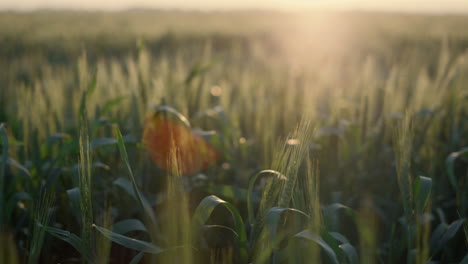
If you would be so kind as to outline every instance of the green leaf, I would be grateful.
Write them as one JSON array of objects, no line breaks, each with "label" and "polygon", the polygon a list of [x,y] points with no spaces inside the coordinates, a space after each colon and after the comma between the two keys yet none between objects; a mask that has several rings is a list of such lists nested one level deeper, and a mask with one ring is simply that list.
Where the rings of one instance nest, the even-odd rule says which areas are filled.
[{"label": "green leaf", "polygon": [[127,219],[118,222],[113,225],[113,232],[121,235],[134,231],[140,231],[147,232],[147,230],[145,226],[140,220],[136,219]]},{"label": "green leaf", "polygon": [[93,149],[93,150],[98,147],[104,146],[113,145],[117,144],[118,142],[116,139],[112,138],[99,138],[91,141],[91,149]]},{"label": "green leaf", "polygon": [[431,251],[433,251],[435,250],[437,245],[442,238],[447,229],[448,225],[444,223],[440,223],[435,229],[432,233],[430,241],[430,245]]},{"label": "green leaf", "polygon": [[97,161],[96,161],[92,163],[92,168],[95,169],[100,168],[98,169],[110,170],[110,167],[107,165],[101,162]]},{"label": "green leaf", "polygon": [[267,214],[265,219],[266,223],[265,227],[269,229],[269,233],[270,235],[271,241],[274,241],[277,231],[279,227],[280,220],[283,213],[294,213],[299,215],[307,219],[310,218],[308,215],[301,211],[293,208],[286,208],[274,207],[269,210]]},{"label": "green leaf", "polygon": [[315,234],[309,230],[305,230],[293,236],[296,238],[300,238],[308,240],[316,243],[323,249],[331,263],[335,264],[339,264],[339,262],[337,256],[333,250],[319,235]]},{"label": "green leaf", "polygon": [[445,245],[449,240],[453,238],[463,225],[466,221],[466,219],[460,219],[453,222],[448,226],[447,230],[442,237],[441,241],[439,242],[443,245]]},{"label": "green leaf", "polygon": [[455,173],[455,163],[456,159],[463,155],[466,155],[468,152],[468,147],[466,147],[457,152],[451,153],[447,158],[445,164],[446,162],[446,166],[448,177],[449,177],[449,181],[456,192],[460,191],[459,190]]},{"label": "green leaf", "polygon": [[[228,185],[210,185],[205,187],[205,191],[211,194],[219,196],[228,199],[240,201],[246,201],[247,199],[247,189],[235,187]],[[258,197],[253,197],[256,198],[258,201]]]},{"label": "green leaf", "polygon": [[95,263],[94,260],[95,259],[92,254],[88,254],[85,250],[82,249],[81,243],[82,243],[80,238],[74,234],[67,231],[55,228],[44,226],[40,224],[37,224],[40,226],[45,229],[45,231],[53,236],[58,238],[66,242],[76,249],[81,255],[84,258],[89,262],[91,263]]},{"label": "green leaf", "polygon": [[236,237],[240,237],[239,236],[234,229],[225,226],[219,225],[204,225],[203,228],[203,232],[205,232],[211,230],[216,230],[227,231]]},{"label": "green leaf", "polygon": [[[433,238],[431,238],[431,244],[435,246],[434,247],[430,249],[433,256],[443,249],[443,248],[457,233],[463,225],[465,223],[466,219],[460,219],[453,222],[449,225],[441,224],[443,226],[438,231],[439,227],[434,231]],[[437,237],[434,237],[434,236],[437,231]],[[442,233],[443,231],[443,235],[439,235]]]},{"label": "green leaf", "polygon": [[343,244],[348,243],[349,243],[348,239],[343,235],[337,232],[329,232],[330,235],[335,239]]},{"label": "green leaf", "polygon": [[210,245],[210,247],[230,247],[226,244],[231,243],[238,247],[237,241],[239,240],[239,236],[235,230],[229,227],[220,225],[204,225],[200,233],[204,234],[200,236],[204,238],[202,240],[198,239],[202,244],[208,242]]},{"label": "green leaf", "polygon": [[137,196],[136,196],[131,182],[124,178],[120,177],[113,181],[113,184],[121,188],[127,192],[132,198],[137,199]]},{"label": "green leaf", "polygon": [[355,212],[351,208],[340,203],[333,203],[325,208],[324,210],[326,215],[332,215],[336,213],[336,211],[341,210],[343,210],[350,215],[350,216],[355,217]]},{"label": "green leaf", "polygon": [[223,206],[231,213],[233,220],[235,233],[239,236],[237,241],[243,262],[247,262],[247,239],[246,232],[243,221],[241,216],[235,207],[229,203],[213,195],[204,198],[199,204],[196,209],[193,217],[192,224],[194,228],[195,232],[199,233],[204,229],[204,225],[211,215],[215,208],[219,206]]},{"label": "green leaf", "polygon": [[339,246],[339,247],[345,254],[347,258],[349,264],[359,264],[359,260],[357,252],[355,248],[349,243],[344,243],[340,245]]},{"label": "green leaf", "polygon": [[[113,138],[99,138],[91,141],[91,147],[93,150],[99,147],[106,146],[114,145],[118,144],[118,140]],[[135,138],[129,135],[125,135],[127,136],[123,136],[123,141],[126,143],[134,143],[136,142]]]},{"label": "green leaf", "polygon": [[7,162],[9,165],[18,169],[28,176],[31,177],[31,175],[28,169],[27,169],[19,163],[13,159],[10,158],[9,157]]},{"label": "green leaf", "polygon": [[64,133],[55,133],[48,137],[46,142],[50,145],[60,141],[62,140],[69,139],[72,137],[68,134]]},{"label": "green leaf", "polygon": [[[13,183],[16,182],[24,183],[32,181],[31,180],[31,175],[28,169],[13,159],[9,157],[7,157],[7,165],[8,165],[19,170],[20,171],[24,173],[20,174],[22,173],[17,174],[18,177],[13,177],[13,181],[11,183],[10,181],[10,186],[15,184]],[[0,164],[3,164],[3,160],[0,159]],[[28,176],[29,177],[24,177],[24,176]]]},{"label": "green leaf", "polygon": [[112,241],[125,247],[142,252],[154,254],[158,254],[164,251],[163,249],[148,242],[139,240],[118,234],[102,227],[96,226],[98,225],[94,225],[92,226],[103,235]]},{"label": "green leaf", "polygon": [[423,212],[429,199],[431,193],[432,183],[432,179],[427,177],[421,176],[420,176],[416,178],[414,191],[416,199],[416,208],[420,214]]},{"label": "green leaf", "polygon": [[346,212],[355,222],[356,216],[354,210],[349,207],[344,205],[340,203],[334,203],[324,208],[323,211],[325,222],[329,230],[334,228],[333,224],[337,223],[338,221],[338,216],[339,218],[338,212],[342,210],[342,211]]},{"label": "green leaf", "polygon": [[252,226],[253,225],[255,218],[253,201],[252,200],[252,196],[254,187],[257,180],[260,176],[267,175],[276,177],[276,178],[284,181],[287,178],[280,173],[280,172],[273,170],[262,170],[253,176],[249,181],[249,183],[247,192],[247,196],[248,216],[249,222]]},{"label": "green leaf", "polygon": [[324,231],[320,233],[321,238],[330,246],[335,253],[339,261],[343,260],[344,256],[342,249],[340,249],[338,241],[332,236],[331,236],[329,232],[325,231]]},{"label": "green leaf", "polygon": [[[113,184],[119,187],[129,194],[129,195],[137,201],[138,201],[138,198],[134,191],[134,189],[131,181],[121,177],[120,177],[113,181]],[[144,195],[140,193],[142,199],[144,203],[148,203],[148,205],[152,205],[151,204],[147,197]]]},{"label": "green leaf", "polygon": [[278,232],[280,225],[281,216],[285,213],[293,213],[305,218],[306,219],[310,218],[308,215],[301,211],[296,209],[290,208],[272,207],[267,213],[265,219],[265,225],[262,236],[268,235],[267,240],[267,249],[263,251],[260,258],[259,256],[259,262],[262,263],[264,258],[268,256],[272,252],[272,258],[274,263],[277,263],[279,260],[278,245],[281,241],[282,237],[278,236]]},{"label": "green leaf", "polygon": [[191,126],[187,118],[183,115],[173,108],[165,105],[159,105],[153,107],[153,114],[154,116],[159,115],[164,115],[165,118],[173,120],[178,122],[184,125],[185,127],[190,128]]},{"label": "green leaf", "polygon": [[447,224],[447,221],[446,216],[444,212],[441,208],[437,208],[436,211],[437,214],[441,223]]},{"label": "green leaf", "polygon": [[133,191],[135,199],[137,200],[140,208],[141,213],[146,217],[147,221],[147,225],[149,225],[151,231],[149,236],[152,236],[152,240],[154,241],[154,233],[158,230],[155,215],[152,208],[149,203],[140,192],[138,187],[132,170],[128,159],[128,155],[125,147],[124,140],[118,126],[115,126],[114,129],[117,136],[118,143],[118,147],[120,151],[121,156],[126,166],[129,178],[130,178]]},{"label": "green leaf", "polygon": [[79,225],[81,226],[81,220],[82,218],[80,206],[81,196],[80,191],[78,187],[76,187],[66,191],[68,199],[70,204],[70,208],[76,219]]}]

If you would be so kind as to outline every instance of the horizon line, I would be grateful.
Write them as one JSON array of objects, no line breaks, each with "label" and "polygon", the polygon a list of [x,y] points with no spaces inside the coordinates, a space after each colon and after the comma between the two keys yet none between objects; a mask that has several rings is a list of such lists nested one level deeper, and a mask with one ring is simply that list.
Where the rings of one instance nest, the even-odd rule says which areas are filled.
[{"label": "horizon line", "polygon": [[253,7],[219,8],[169,7],[135,6],[131,6],[119,8],[89,7],[66,7],[62,6],[50,7],[44,6],[42,7],[32,7],[28,8],[22,7],[0,7],[0,13],[24,13],[47,12],[86,12],[119,13],[139,11],[142,12],[146,11],[179,12],[219,13],[255,12],[292,13],[323,12],[337,12],[354,13],[352,12],[372,13],[401,14],[428,15],[468,15],[468,10],[442,10],[422,9],[420,10],[400,8],[385,8],[346,7],[310,7],[300,8],[268,7]]}]

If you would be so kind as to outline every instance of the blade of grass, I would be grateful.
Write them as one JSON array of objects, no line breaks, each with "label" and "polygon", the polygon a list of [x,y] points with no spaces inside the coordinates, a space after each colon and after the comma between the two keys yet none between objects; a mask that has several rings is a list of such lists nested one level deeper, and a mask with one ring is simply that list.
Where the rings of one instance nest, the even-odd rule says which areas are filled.
[{"label": "blade of grass", "polygon": [[136,219],[128,219],[117,222],[113,226],[113,232],[118,234],[123,235],[129,232],[136,231],[148,232],[148,231],[144,225],[140,220]]},{"label": "blade of grass", "polygon": [[359,264],[359,258],[356,250],[351,244],[347,243],[342,243],[344,244],[339,245],[339,247],[345,254],[347,258],[349,264]]},{"label": "blade of grass", "polygon": [[94,263],[94,258],[93,254],[82,248],[82,243],[81,238],[72,233],[68,231],[63,230],[51,227],[41,225],[40,223],[36,223],[41,226],[40,227],[44,228],[45,231],[53,236],[58,238],[68,243],[80,253],[82,257],[90,263]]},{"label": "blade of grass", "polygon": [[95,225],[93,225],[96,230],[109,239],[116,243],[128,248],[136,250],[142,252],[153,254],[158,254],[164,251],[163,249],[150,243],[145,241],[139,240],[118,234],[102,227]]},{"label": "blade of grass", "polygon": [[200,202],[195,211],[192,222],[193,227],[196,233],[200,233],[204,225],[209,218],[216,207],[220,206],[224,206],[231,214],[233,218],[234,224],[234,229],[238,236],[237,244],[238,244],[241,256],[242,261],[246,262],[248,257],[247,252],[247,238],[245,229],[243,221],[241,216],[235,207],[229,203],[215,196],[211,195],[206,197]]},{"label": "blade of grass", "polygon": [[459,192],[459,188],[457,182],[457,180],[455,174],[455,161],[460,157],[468,154],[468,148],[464,148],[459,151],[450,154],[447,158],[445,162],[448,176],[449,177],[449,181],[452,186],[457,193]]},{"label": "blade of grass", "polygon": [[309,230],[305,230],[293,236],[296,238],[300,238],[305,239],[318,244],[323,249],[327,256],[330,262],[334,264],[339,264],[339,262],[335,252],[333,250],[321,237],[316,234],[313,233]]},{"label": "blade of grass", "polygon": [[436,243],[434,247],[431,251],[431,255],[433,256],[443,249],[450,240],[455,236],[466,221],[466,219],[458,219],[446,227],[445,231],[441,237]]},{"label": "blade of grass", "polygon": [[420,176],[416,178],[414,191],[416,200],[416,208],[420,214],[421,213],[425,211],[424,210],[430,197],[432,185],[432,179],[427,177],[421,176]]},{"label": "blade of grass", "polygon": [[132,170],[128,159],[128,155],[125,146],[124,140],[122,135],[118,126],[114,126],[114,131],[117,136],[118,143],[118,147],[121,155],[121,157],[124,162],[127,169],[128,175],[131,181],[134,192],[140,208],[141,213],[146,219],[147,224],[150,226],[150,234],[152,241],[156,241],[154,235],[158,230],[156,222],[156,218],[152,209],[148,201],[144,198],[140,192],[138,187]]},{"label": "blade of grass", "polygon": [[[292,213],[301,217],[308,220],[310,217],[302,211],[296,209],[290,208],[284,208],[274,207],[269,210],[265,218],[265,225],[262,237],[266,238],[262,242],[268,246],[263,250],[262,255],[265,256],[269,256],[269,254],[272,254],[272,263],[278,263],[279,259],[279,255],[278,246],[282,239],[281,240],[282,235],[277,232],[280,228],[280,222],[282,215],[288,213]],[[263,263],[264,259],[260,258],[259,263]]]}]

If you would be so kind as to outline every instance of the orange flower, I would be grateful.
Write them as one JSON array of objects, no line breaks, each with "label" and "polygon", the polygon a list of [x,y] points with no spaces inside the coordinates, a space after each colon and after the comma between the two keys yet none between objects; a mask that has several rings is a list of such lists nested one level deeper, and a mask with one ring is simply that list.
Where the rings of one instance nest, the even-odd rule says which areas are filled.
[{"label": "orange flower", "polygon": [[153,161],[161,168],[171,173],[185,175],[191,175],[206,169],[220,159],[220,153],[201,136],[192,131],[188,122],[183,116],[173,109],[168,107],[158,107],[153,115],[146,120],[143,135],[143,143],[150,155]]}]

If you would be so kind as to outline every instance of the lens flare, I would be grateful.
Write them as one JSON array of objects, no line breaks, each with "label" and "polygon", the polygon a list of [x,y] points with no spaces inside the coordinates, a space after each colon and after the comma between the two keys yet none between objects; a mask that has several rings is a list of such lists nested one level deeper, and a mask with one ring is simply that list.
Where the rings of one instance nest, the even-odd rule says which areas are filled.
[{"label": "lens flare", "polygon": [[163,113],[158,112],[146,120],[143,135],[143,143],[150,155],[153,161],[162,169],[174,174],[187,175],[191,175],[206,169],[215,163],[220,159],[220,153],[208,142],[201,136],[193,132],[186,124],[174,119]]}]

